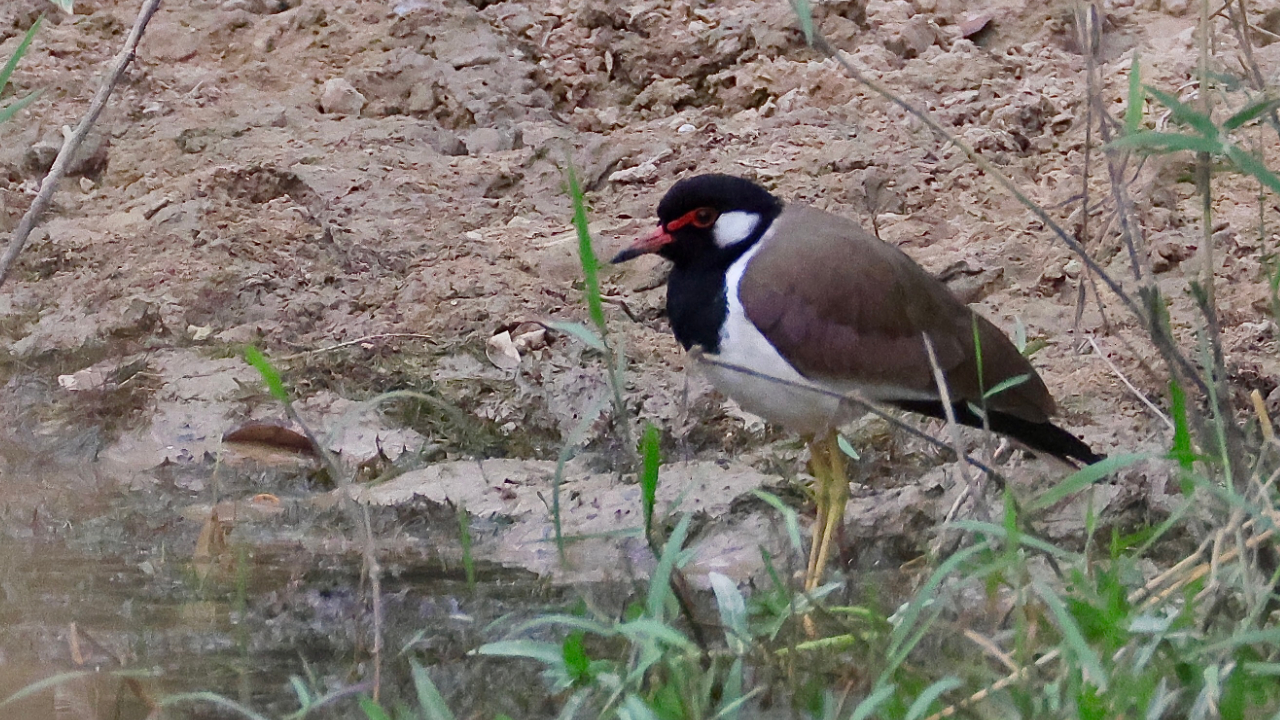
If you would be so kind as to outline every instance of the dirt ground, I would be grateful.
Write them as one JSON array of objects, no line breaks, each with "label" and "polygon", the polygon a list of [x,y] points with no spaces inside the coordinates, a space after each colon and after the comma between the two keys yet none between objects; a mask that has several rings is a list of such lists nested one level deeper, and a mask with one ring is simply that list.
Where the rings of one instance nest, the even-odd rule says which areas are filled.
[{"label": "dirt ground", "polygon": [[[1046,343],[1033,360],[1061,404],[1060,420],[1103,453],[1161,450],[1170,431],[1119,378],[1117,371],[1162,408],[1168,392],[1155,354],[1115,298],[1090,293],[1076,322],[1081,265],[1034,217],[928,129],[806,48],[786,2],[391,0],[169,0],[152,21],[139,54],[1,296],[0,482],[11,536],[59,532],[55,499],[151,490],[173,497],[172,522],[189,553],[211,502],[252,496],[257,463],[311,477],[310,463],[242,454],[220,442],[226,430],[282,414],[237,352],[254,342],[279,364],[310,422],[335,432],[331,445],[373,477],[392,468],[411,472],[368,491],[379,502],[464,501],[482,518],[536,519],[525,554],[499,522],[478,540],[489,557],[547,572],[547,480],[562,446],[572,440],[587,449],[571,468],[568,523],[586,533],[636,511],[634,491],[612,472],[625,453],[610,423],[602,360],[570,335],[542,330],[539,321],[586,319],[563,167],[572,162],[587,189],[597,253],[606,258],[652,226],[655,203],[676,178],[710,170],[752,177],[783,197],[854,217],[940,275],[998,325]],[[821,29],[859,67],[971,143],[1071,230],[1080,230],[1087,82],[1069,1],[858,0],[815,3]],[[673,509],[688,501],[740,531],[718,541],[755,555],[761,538],[784,539],[751,488],[784,488],[804,468],[801,446],[720,398],[689,366],[663,319],[665,267],[650,257],[603,273],[610,328],[626,356],[627,410],[662,429]],[[10,92],[44,94],[0,131],[0,231],[12,231],[57,150],[63,126],[75,124],[133,21],[137,2],[81,0],[66,18],[40,0],[15,0],[0,10],[0,55],[7,56],[39,12],[51,13]],[[958,492],[956,470],[935,450],[871,421],[852,431],[867,457],[849,516],[845,561],[864,566],[913,558]],[[1256,184],[1224,173],[1215,180],[1218,300],[1235,390],[1259,390],[1280,411],[1280,370],[1262,255],[1276,246],[1274,206],[1259,214]],[[1196,17],[1185,1],[1107,0],[1097,68],[1103,97],[1120,114],[1135,52],[1147,83],[1188,96],[1194,75]],[[1199,322],[1185,288],[1198,269],[1199,211],[1184,156],[1144,162],[1130,186],[1178,332],[1191,348]],[[1107,484],[1102,501],[1110,514],[1136,523],[1157,514],[1177,487],[1154,465]],[[1115,277],[1131,278],[1095,151],[1086,244]],[[1002,469],[1028,492],[1062,476],[1062,468],[1014,452]],[[1213,41],[1220,72],[1240,74],[1235,38],[1220,18]],[[355,405],[383,391],[417,389],[434,400],[392,402],[376,413]],[[1046,521],[1049,534],[1064,538],[1079,530],[1078,507]],[[1280,71],[1280,42],[1254,49],[1265,77]],[[325,488],[311,482],[268,489],[310,501]],[[620,566],[605,555],[584,577],[606,577]],[[221,465],[240,469],[242,480],[218,482]],[[1259,22],[1280,4],[1249,3]],[[744,578],[757,566],[711,565]],[[726,558],[724,545],[708,545],[707,558]]]}]

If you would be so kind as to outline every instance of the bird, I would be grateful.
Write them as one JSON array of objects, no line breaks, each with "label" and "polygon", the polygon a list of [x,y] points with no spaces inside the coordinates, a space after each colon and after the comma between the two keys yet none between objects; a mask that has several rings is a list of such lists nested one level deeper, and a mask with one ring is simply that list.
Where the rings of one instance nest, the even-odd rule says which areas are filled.
[{"label": "bird", "polygon": [[[804,586],[811,591],[821,582],[850,492],[837,428],[862,413],[844,397],[860,398],[928,417],[947,419],[946,400],[957,423],[989,429],[1079,468],[1104,459],[1076,436],[1052,422],[1056,403],[1038,372],[1000,329],[966,305],[897,246],[880,240],[849,219],[802,204],[787,204],[753,181],[727,174],[701,174],[676,181],[657,204],[658,227],[611,258],[615,265],[649,253],[671,261],[665,311],[677,342],[698,357],[714,386],[746,410],[801,436],[809,446],[816,512]],[[947,393],[940,392],[934,370],[940,370]]]}]

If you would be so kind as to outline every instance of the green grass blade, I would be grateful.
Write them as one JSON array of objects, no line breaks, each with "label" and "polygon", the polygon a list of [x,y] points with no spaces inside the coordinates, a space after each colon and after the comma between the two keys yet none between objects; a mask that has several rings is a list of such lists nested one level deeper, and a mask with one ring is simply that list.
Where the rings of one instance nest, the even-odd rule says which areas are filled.
[{"label": "green grass blade", "polygon": [[515,626],[509,631],[513,635],[519,635],[534,630],[550,627],[578,630],[595,634],[605,637],[617,635],[613,627],[604,623],[574,615],[562,614],[551,614],[538,616]]},{"label": "green grass blade", "polygon": [[797,17],[800,28],[805,37],[806,45],[813,46],[815,35],[815,28],[811,4],[808,0],[790,0],[793,11]]},{"label": "green grass blade", "polygon": [[1068,611],[1061,598],[1046,584],[1040,580],[1033,580],[1032,585],[1056,620],[1064,641],[1069,649],[1074,655],[1084,673],[1085,680],[1105,692],[1108,685],[1108,677],[1103,668],[1101,659],[1092,647],[1087,642],[1078,624]]},{"label": "green grass blade", "polygon": [[377,703],[368,697],[361,697],[358,702],[360,708],[364,713],[367,720],[393,720],[391,715]]},{"label": "green grass blade", "polygon": [[370,698],[366,697],[361,697],[358,702],[360,708],[364,713],[367,720],[393,720],[391,715],[377,703]]},{"label": "green grass blade", "polygon": [[1116,139],[1107,145],[1107,149],[1126,149],[1157,153],[1182,151],[1203,152],[1220,155],[1223,151],[1223,144],[1216,139],[1176,133],[1143,131]]},{"label": "green grass blade", "polygon": [[1234,651],[1239,646],[1265,643],[1273,646],[1267,654],[1274,653],[1280,643],[1280,627],[1273,627],[1267,629],[1242,631],[1236,632],[1224,640],[1208,644],[1198,649],[1198,654],[1205,655],[1213,654],[1228,650]]},{"label": "green grass blade", "polygon": [[917,697],[908,710],[904,720],[919,720],[942,694],[962,685],[961,681],[955,677],[947,677],[930,685]]},{"label": "green grass blade", "polygon": [[741,670],[742,658],[736,658],[731,668],[730,679],[726,681],[722,696],[721,708],[710,720],[736,720],[742,707],[748,702],[765,691],[767,686],[759,685],[745,694],[741,693],[742,674]]},{"label": "green grass blade", "polygon": [[977,314],[971,314],[971,330],[974,347],[974,356],[978,386],[981,397],[983,401],[982,410],[979,416],[983,419],[984,427],[987,423],[986,418],[986,408],[985,401],[987,397],[985,389],[985,381],[982,346],[979,329],[978,318]]},{"label": "green grass blade", "polygon": [[1148,85],[1144,88],[1151,96],[1169,109],[1175,121],[1192,128],[1199,132],[1203,138],[1216,138],[1219,132],[1209,116],[1180,101],[1176,96]]},{"label": "green grass blade", "polygon": [[801,552],[803,548],[800,532],[798,514],[795,510],[784,503],[776,495],[760,490],[753,490],[752,494],[768,504],[782,515],[789,540],[794,551]]},{"label": "green grass blade", "polygon": [[458,503],[457,512],[459,524],[459,540],[462,553],[462,559],[468,590],[474,591],[476,587],[476,576],[474,560],[472,553],[472,539],[470,529],[470,517],[463,503]]},{"label": "green grass blade", "polygon": [[630,693],[623,701],[617,711],[617,715],[620,720],[662,720],[640,697]]},{"label": "green grass blade", "polygon": [[0,702],[0,708],[40,693],[64,683],[95,674],[90,671],[71,671],[40,680],[25,686]]},{"label": "green grass blade", "polygon": [[842,434],[837,434],[837,444],[841,452],[850,458],[856,461],[860,460],[860,455],[845,436]]},{"label": "green grass blade", "polygon": [[881,686],[865,698],[855,707],[847,720],[868,720],[877,710],[882,705],[896,693],[896,686],[891,684]]},{"label": "green grass blade", "polygon": [[563,564],[567,562],[561,512],[560,492],[566,466],[578,447],[586,438],[597,417],[610,400],[608,394],[602,394],[589,408],[587,412],[571,430],[558,456],[553,479],[551,508],[554,536],[559,560]]},{"label": "green grass blade", "polygon": [[1254,100],[1228,118],[1223,123],[1223,129],[1230,131],[1237,129],[1274,110],[1280,106],[1280,97],[1264,95]]},{"label": "green grass blade", "polygon": [[584,195],[572,164],[567,166],[567,179],[574,212],[573,224],[577,232],[579,244],[579,257],[584,279],[584,295],[587,303],[589,316],[603,337],[606,332],[606,325],[598,277],[599,262],[595,254],[589,229]]},{"label": "green grass blade", "polygon": [[669,647],[676,648],[688,652],[697,652],[699,647],[672,625],[663,620],[657,620],[642,616],[637,619],[618,625],[617,630],[619,634],[632,640],[638,642],[653,640]]},{"label": "green grass blade", "polygon": [[1134,51],[1129,74],[1128,103],[1125,114],[1125,135],[1135,135],[1140,131],[1145,101],[1145,94],[1141,80],[1141,75],[1138,52]]},{"label": "green grass blade", "polygon": [[249,345],[244,348],[244,356],[246,361],[259,372],[271,395],[277,400],[283,403],[289,403],[288,393],[277,370],[256,347]]},{"label": "green grass blade", "polygon": [[683,544],[687,536],[692,516],[686,512],[680,519],[662,549],[662,553],[650,579],[648,594],[646,601],[646,614],[651,619],[658,620],[663,618],[666,599],[670,593],[670,578],[677,566]]},{"label": "green grass blade", "polygon": [[1026,511],[1038,511],[1051,506],[1064,498],[1090,486],[1111,474],[1140,460],[1149,458],[1146,454],[1133,453],[1115,455],[1076,471],[1054,486],[1024,506]]},{"label": "green grass blade", "polygon": [[532,659],[543,663],[549,666],[558,667],[563,664],[563,649],[562,644],[522,639],[486,643],[473,651],[476,655]]},{"label": "green grass blade", "polygon": [[[1170,415],[1174,425],[1174,435],[1170,452],[1170,457],[1178,462],[1184,473],[1189,473],[1192,469],[1196,456],[1192,443],[1189,423],[1187,415],[1186,396],[1180,384],[1174,377],[1170,379]],[[1184,494],[1189,489],[1184,481]]]},{"label": "green grass blade", "polygon": [[651,423],[647,422],[641,439],[642,471],[640,477],[641,498],[645,533],[646,538],[651,537],[653,515],[655,506],[660,466],[660,434],[657,427]]},{"label": "green grass blade", "polygon": [[158,704],[161,708],[170,707],[185,703],[207,703],[233,712],[249,720],[269,720],[266,716],[260,714],[248,707],[215,693],[209,692],[196,692],[167,696],[159,700]]},{"label": "green grass blade", "polygon": [[1270,171],[1262,161],[1235,145],[1226,143],[1225,148],[1227,157],[1238,170],[1255,178],[1268,189],[1275,193],[1280,194],[1280,178]]},{"label": "green grass blade", "polygon": [[301,708],[308,708],[315,702],[311,692],[302,678],[295,675],[289,678],[290,685]]},{"label": "green grass blade", "polygon": [[411,673],[423,720],[455,720],[454,715],[445,702],[437,687],[430,678],[424,667],[415,660],[411,660]]},{"label": "green grass blade", "polygon": [[984,400],[988,400],[996,395],[1026,382],[1030,378],[1030,374],[1021,374],[1008,378],[1000,382],[989,390],[985,392],[983,396]]},{"label": "green grass blade", "polygon": [[891,674],[898,668],[928,629],[929,623],[917,623],[925,608],[935,604],[936,593],[943,580],[970,558],[979,553],[991,550],[991,543],[984,542],[959,550],[940,565],[917,592],[909,604],[900,621],[891,633],[889,646],[885,654],[888,661],[877,682],[879,684],[886,682]]},{"label": "green grass blade", "polygon": [[37,90],[7,105],[0,109],[0,124],[7,122],[19,112],[40,96],[43,91]]},{"label": "green grass blade", "polygon": [[1008,529],[990,522],[962,519],[949,522],[945,527],[963,531],[970,532],[1013,542],[1020,546],[1036,550],[1057,558],[1073,562],[1082,559],[1080,555],[1055,545],[1040,538],[1015,531],[1015,537],[1011,538]]},{"label": "green grass blade", "polygon": [[748,627],[745,599],[734,581],[720,573],[712,572],[707,576],[713,590],[729,649],[740,656],[746,649],[746,643],[750,636]]},{"label": "green grass blade", "polygon": [[16,67],[29,48],[35,36],[43,22],[43,16],[40,16],[28,30],[23,39],[0,71],[0,91],[3,91]]},{"label": "green grass blade", "polygon": [[598,334],[581,323],[558,321],[548,321],[543,323],[544,327],[560,332],[571,335],[593,349],[602,352],[606,351],[606,345]]}]

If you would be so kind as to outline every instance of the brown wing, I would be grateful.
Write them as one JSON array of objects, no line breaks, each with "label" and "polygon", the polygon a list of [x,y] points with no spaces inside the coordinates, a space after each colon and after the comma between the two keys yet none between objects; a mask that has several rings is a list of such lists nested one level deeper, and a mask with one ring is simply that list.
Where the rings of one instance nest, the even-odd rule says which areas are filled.
[{"label": "brown wing", "polygon": [[[790,207],[774,222],[775,233],[761,245],[740,282],[739,293],[747,316],[802,375],[819,381],[895,387],[914,394],[937,392],[921,333],[928,333],[954,400],[981,401],[981,388],[990,389],[1006,379],[1026,374],[1029,379],[989,399],[988,407],[1034,422],[1044,422],[1054,411],[1054,403],[1039,375],[999,329],[972,311],[899,249],[879,240],[848,220],[812,208]],[[974,318],[982,352],[983,379],[979,384],[974,338]]]}]

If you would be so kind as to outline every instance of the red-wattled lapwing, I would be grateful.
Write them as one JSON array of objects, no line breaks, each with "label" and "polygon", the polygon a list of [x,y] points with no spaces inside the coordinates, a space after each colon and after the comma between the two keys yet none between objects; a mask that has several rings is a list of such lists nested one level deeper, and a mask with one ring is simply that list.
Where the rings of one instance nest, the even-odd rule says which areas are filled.
[{"label": "red-wattled lapwing", "polygon": [[[659,228],[613,258],[615,264],[653,252],[673,262],[668,284],[667,311],[676,339],[687,349],[699,346],[712,382],[745,409],[807,438],[816,485],[817,513],[805,587],[812,590],[820,580],[848,498],[848,483],[835,428],[858,413],[838,396],[848,394],[936,418],[946,418],[924,337],[928,338],[945,381],[956,421],[983,428],[982,406],[988,428],[1076,466],[1102,459],[1078,438],[1049,421],[1056,404],[1036,371],[997,327],[974,312],[898,248],[877,239],[849,220],[813,208],[785,205],[766,190],[743,178],[711,174],[682,179],[669,190],[658,206]],[[1003,383],[1010,385],[996,394],[984,393]]]}]

